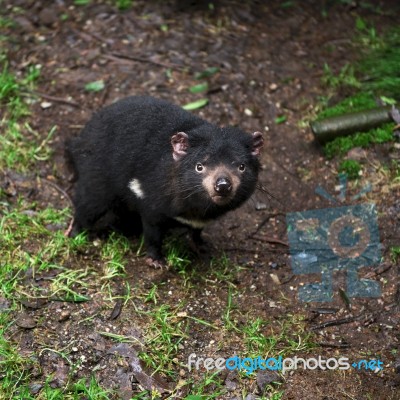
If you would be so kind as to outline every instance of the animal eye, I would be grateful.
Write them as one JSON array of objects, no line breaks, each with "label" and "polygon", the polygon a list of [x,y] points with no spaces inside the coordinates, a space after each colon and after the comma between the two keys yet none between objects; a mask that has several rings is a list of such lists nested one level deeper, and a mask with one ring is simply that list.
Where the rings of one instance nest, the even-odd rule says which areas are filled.
[{"label": "animal eye", "polygon": [[245,164],[240,164],[238,168],[240,172],[246,171],[245,170],[246,167]]},{"label": "animal eye", "polygon": [[204,167],[201,163],[197,163],[195,168],[197,172],[202,172],[204,168]]}]

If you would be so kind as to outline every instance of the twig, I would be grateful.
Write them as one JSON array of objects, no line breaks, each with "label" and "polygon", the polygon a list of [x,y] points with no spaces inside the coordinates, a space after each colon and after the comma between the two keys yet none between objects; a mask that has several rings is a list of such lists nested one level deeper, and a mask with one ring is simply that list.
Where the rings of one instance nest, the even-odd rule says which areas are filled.
[{"label": "twig", "polygon": [[43,93],[35,91],[27,91],[26,94],[35,95],[36,95],[44,99],[60,103],[68,105],[79,108],[80,106],[78,103],[72,100],[69,100],[55,96],[50,95]]},{"label": "twig", "polygon": [[386,265],[388,266],[384,266],[380,269],[378,268],[377,270],[369,272],[365,275],[365,278],[370,278],[378,276],[384,273],[393,267],[391,266],[393,265]]},{"label": "twig", "polygon": [[264,242],[272,244],[278,244],[282,245],[286,247],[290,247],[288,243],[276,238],[271,237],[267,237],[263,238],[252,236],[251,239],[258,241]]},{"label": "twig", "polygon": [[67,192],[55,183],[45,178],[41,178],[39,179],[51,186],[63,195],[67,200],[70,204],[72,207],[73,203],[71,197],[69,196]]},{"label": "twig", "polygon": [[320,307],[322,308],[317,308],[309,310],[313,313],[314,313],[318,315],[325,314],[334,314],[338,312],[339,310],[338,308]]},{"label": "twig", "polygon": [[69,237],[72,231],[74,223],[74,218],[72,218],[67,228],[64,233],[65,238],[66,237]]},{"label": "twig", "polygon": [[[250,253],[257,253],[259,250],[247,248],[225,248],[225,247],[221,250],[228,252],[233,252]],[[272,248],[267,250],[269,251],[267,252],[278,253],[282,253],[282,249]]]},{"label": "twig", "polygon": [[[72,206],[73,206],[73,202],[71,198],[66,191],[59,186],[53,182],[44,178],[40,178],[41,180],[51,186],[62,194],[70,204]],[[74,222],[74,218],[72,218],[67,228],[64,233],[64,236],[69,237],[72,231]]]},{"label": "twig", "polygon": [[349,343],[335,343],[321,342],[316,344],[322,347],[339,348],[347,348],[351,347]]},{"label": "twig", "polygon": [[317,325],[311,327],[311,330],[316,330],[323,329],[327,327],[336,326],[349,323],[360,320],[363,316],[364,315],[357,315],[359,316],[345,318],[327,321],[321,324]]},{"label": "twig", "polygon": [[110,54],[103,54],[102,57],[113,61],[127,60],[135,62],[147,63],[161,67],[166,68],[184,69],[187,67],[183,67],[178,65],[169,64],[151,60],[151,59],[146,58],[138,56],[128,55],[123,54],[119,53],[112,53]]}]

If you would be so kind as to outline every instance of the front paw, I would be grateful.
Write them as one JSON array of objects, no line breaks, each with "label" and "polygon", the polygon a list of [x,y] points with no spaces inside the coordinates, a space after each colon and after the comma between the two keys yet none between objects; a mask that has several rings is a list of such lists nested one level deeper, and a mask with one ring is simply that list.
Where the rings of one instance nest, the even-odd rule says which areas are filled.
[{"label": "front paw", "polygon": [[209,243],[202,238],[201,233],[200,231],[193,231],[191,236],[190,234],[188,242],[189,247],[194,254],[199,257],[209,253],[210,248]]},{"label": "front paw", "polygon": [[145,261],[148,266],[157,269],[162,269],[166,270],[168,269],[168,265],[164,259],[156,259],[149,256],[147,256]]}]

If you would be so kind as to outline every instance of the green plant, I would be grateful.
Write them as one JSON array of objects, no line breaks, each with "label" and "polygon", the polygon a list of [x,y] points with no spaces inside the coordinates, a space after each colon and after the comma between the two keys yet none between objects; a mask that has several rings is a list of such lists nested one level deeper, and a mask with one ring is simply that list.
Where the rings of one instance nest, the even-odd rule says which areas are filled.
[{"label": "green plant", "polygon": [[[400,29],[396,28],[383,35],[379,36],[374,27],[369,26],[363,19],[358,18],[355,23],[360,35],[357,39],[357,45],[362,45],[362,58],[352,65],[346,64],[336,76],[329,67],[325,64],[323,82],[338,92],[344,89],[351,94],[334,106],[327,107],[318,114],[318,119],[372,108],[377,106],[377,99],[379,98],[393,105],[393,100],[400,97],[400,77],[398,65],[400,65]],[[365,147],[375,143],[381,143],[393,140],[391,131],[393,124],[387,124],[376,129],[343,138],[338,138],[325,146],[325,153],[330,158],[336,155],[342,155],[352,148],[358,146]]]},{"label": "green plant", "polygon": [[190,258],[192,255],[188,248],[186,243],[184,243],[183,239],[176,236],[169,236],[164,243],[164,247],[167,261],[168,265],[177,270],[179,273],[184,274],[187,267],[192,263]]},{"label": "green plant", "polygon": [[373,129],[367,132],[357,133],[351,136],[339,137],[330,142],[327,143],[324,148],[325,155],[329,158],[332,158],[336,155],[344,155],[350,150],[355,147],[366,147],[373,143],[378,144],[394,140],[393,139],[392,130],[391,131],[392,124],[387,124],[381,127]]},{"label": "green plant", "polygon": [[148,350],[139,354],[140,358],[155,371],[160,371],[168,375],[173,375],[174,370],[172,364],[175,357],[179,350],[179,345],[186,336],[183,329],[186,325],[186,321],[178,317],[178,309],[173,309],[169,306],[164,304],[155,308],[151,311],[146,313],[150,320],[149,326],[146,336],[146,347]]},{"label": "green plant", "polygon": [[91,0],[74,0],[74,4],[79,6],[83,6],[87,5],[91,3]]},{"label": "green plant", "polygon": [[[197,400],[199,397],[205,399],[218,399],[218,397],[224,395],[227,391],[222,382],[219,371],[211,373],[206,373],[203,377],[203,379],[193,385],[191,389],[191,397],[188,398],[188,400]],[[191,398],[195,396],[195,399]]]},{"label": "green plant", "polygon": [[73,384],[71,392],[77,398],[82,398],[86,397],[87,399],[106,400],[110,399],[109,395],[111,394],[110,392],[102,389],[99,385],[94,376],[93,376],[88,380],[84,378],[79,380],[74,384]]},{"label": "green plant", "polygon": [[15,22],[12,19],[5,17],[0,16],[0,28],[13,28],[15,26]]},{"label": "green plant", "polygon": [[232,318],[233,311],[237,308],[233,301],[233,296],[232,289],[233,288],[229,287],[228,292],[227,303],[225,311],[223,316],[224,326],[228,331],[239,331],[238,327],[237,327],[235,322]]},{"label": "green plant", "polygon": [[87,83],[84,88],[85,88],[86,91],[93,92],[97,92],[101,91],[105,88],[105,84],[103,80],[97,80],[99,81],[95,81]]},{"label": "green plant", "polygon": [[288,315],[274,322],[264,320],[257,318],[253,320],[249,320],[241,329],[244,335],[244,340],[246,347],[246,352],[247,356],[252,357],[262,356],[263,358],[280,355],[284,356],[295,352],[302,351],[315,347],[312,340],[312,335],[305,331],[302,316]]},{"label": "green plant", "polygon": [[52,138],[55,134],[56,128],[54,127],[49,131],[46,137],[42,139],[37,131],[33,130],[28,123],[23,124],[23,126],[16,122],[10,121],[4,135],[0,136],[0,167],[4,169],[8,168],[24,172],[33,167],[37,161],[47,161],[53,152],[50,146]]},{"label": "green plant", "polygon": [[397,263],[400,257],[400,246],[395,246],[390,249],[392,261],[393,263]]},{"label": "green plant", "polygon": [[119,10],[124,11],[122,10],[126,10],[132,7],[133,3],[133,0],[114,0],[114,2]]},{"label": "green plant", "polygon": [[360,89],[361,85],[358,79],[356,78],[355,73],[354,66],[349,64],[345,64],[341,69],[338,75],[334,74],[328,64],[324,63],[324,75],[322,79],[323,83],[335,89],[336,89],[340,86],[347,86]]},{"label": "green plant", "polygon": [[361,164],[358,162],[354,160],[345,160],[340,163],[339,168],[339,172],[345,173],[350,180],[357,179],[361,170]]},{"label": "green plant", "polygon": [[0,74],[0,102],[5,103],[17,95],[19,87],[15,76],[8,71],[8,67],[7,63],[5,63],[2,70]]},{"label": "green plant", "polygon": [[32,366],[32,361],[27,358],[23,358],[18,352],[11,342],[6,337],[6,333],[11,323],[8,312],[1,312],[0,316],[0,390],[6,397],[3,398],[28,398],[24,396],[28,393],[27,387],[25,390],[20,387],[21,383],[30,378],[29,377],[29,371]]},{"label": "green plant", "polygon": [[210,263],[210,270],[214,279],[214,276],[217,281],[228,283],[233,286],[232,282],[239,271],[244,268],[231,262],[231,261],[226,254],[222,254],[217,258],[213,258]]},{"label": "green plant", "polygon": [[377,107],[376,98],[369,92],[360,92],[346,98],[334,105],[329,105],[329,101],[325,103],[325,109],[318,114],[318,119],[322,119],[341,115],[349,113],[361,111]]},{"label": "green plant", "polygon": [[109,280],[117,276],[125,277],[125,262],[126,264],[125,256],[130,249],[130,245],[129,241],[125,236],[119,235],[114,232],[108,237],[106,242],[102,245],[101,253],[102,259],[105,260],[104,273],[103,280]]}]

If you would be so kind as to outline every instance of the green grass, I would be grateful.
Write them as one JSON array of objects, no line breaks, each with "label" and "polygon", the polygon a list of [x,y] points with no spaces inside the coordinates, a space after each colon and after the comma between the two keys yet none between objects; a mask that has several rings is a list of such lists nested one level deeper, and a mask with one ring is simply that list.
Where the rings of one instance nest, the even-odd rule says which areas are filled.
[{"label": "green grass", "polygon": [[0,28],[11,28],[15,26],[15,23],[12,19],[5,17],[0,16]]},{"label": "green grass", "polygon": [[24,95],[27,91],[32,90],[40,74],[40,67],[31,65],[27,69],[23,78],[17,78],[15,74],[9,70],[7,61],[4,61],[1,68],[0,77],[0,110],[3,116],[0,122],[0,128],[3,132],[0,136],[0,170],[11,169],[20,172],[25,172],[31,169],[37,161],[45,161],[49,159],[51,152],[50,144],[56,128],[52,128],[43,138],[43,133],[40,133],[31,128],[30,124],[26,122],[26,118],[29,114],[29,110],[24,100]]},{"label": "green grass", "polygon": [[[377,100],[381,99],[390,104],[396,103],[394,99],[398,99],[400,95],[400,38],[400,29],[396,29],[379,36],[374,28],[361,19],[357,19],[356,23],[359,34],[356,45],[362,49],[362,57],[353,65],[347,64],[340,70],[338,74],[334,74],[329,66],[325,64],[323,82],[336,94],[342,92],[347,93],[346,98],[334,105],[327,106],[318,114],[317,119],[325,118],[370,109],[378,106]],[[345,137],[340,137],[326,144],[324,149],[327,157],[341,156],[347,153],[353,147],[367,147],[371,145],[392,141],[393,137],[392,133],[393,123],[388,123],[378,128],[372,129],[367,132],[361,132]]]},{"label": "green grass", "polygon": [[370,93],[364,92],[360,92],[355,95],[346,98],[334,106],[331,106],[326,108],[318,114],[318,119],[322,119],[341,115],[352,112],[357,112],[377,107],[376,106],[376,98]]},{"label": "green grass", "polygon": [[361,170],[362,168],[360,163],[354,160],[344,160],[340,163],[339,168],[339,172],[346,174],[348,178],[352,180],[358,178]]},{"label": "green grass", "polygon": [[211,279],[215,280],[218,282],[222,282],[230,284],[232,286],[232,282],[236,277],[238,272],[243,268],[231,262],[226,254],[223,254],[218,257],[211,259],[210,265]]},{"label": "green grass", "polygon": [[12,73],[10,73],[8,69],[8,65],[5,63],[0,74],[0,102],[8,102],[17,96],[19,88],[19,86],[15,77]]},{"label": "green grass", "polygon": [[176,357],[179,352],[179,345],[186,337],[185,330],[186,332],[187,321],[179,316],[179,306],[173,309],[168,305],[164,304],[159,306],[155,306],[152,310],[146,313],[151,322],[148,326],[148,330],[146,334],[146,347],[147,351],[139,353],[139,357],[155,372],[160,372],[168,376],[174,376],[176,368]]},{"label": "green grass", "polygon": [[192,400],[207,399],[218,399],[218,397],[227,394],[227,390],[224,386],[224,383],[220,375],[221,375],[219,371],[215,372],[209,372],[205,373],[202,379],[192,385],[188,399],[191,399],[190,395],[195,398]]},{"label": "green grass", "polygon": [[362,85],[364,89],[380,94],[389,94],[394,97],[399,98],[400,94],[400,72],[399,68],[400,62],[400,28],[389,30],[383,37],[375,36],[376,40],[372,41],[373,50],[367,53],[359,63],[357,67],[362,81]]},{"label": "green grass", "polygon": [[50,144],[55,132],[55,128],[51,129],[45,138],[41,139],[40,134],[32,129],[28,123],[20,124],[14,121],[9,121],[5,129],[5,134],[0,137],[0,168],[5,169],[12,169],[19,172],[26,172],[32,169],[37,161],[45,161],[49,159],[52,153]]},{"label": "green grass", "polygon": [[113,0],[113,2],[117,7],[121,11],[129,9],[133,6],[134,0]]},{"label": "green grass", "polygon": [[[8,311],[0,313],[0,393],[0,397],[5,398],[13,399],[15,394],[20,390],[21,384],[28,380],[29,380],[29,371],[33,363],[29,358],[24,358],[20,356],[17,350],[6,337],[6,333],[11,323]],[[25,398],[24,395],[18,398]]]},{"label": "green grass", "polygon": [[167,264],[179,273],[186,276],[187,269],[191,264],[194,256],[188,248],[188,244],[185,239],[180,237],[171,235],[172,236],[168,236],[164,242],[164,250],[166,257]]},{"label": "green grass", "polygon": [[[133,5],[134,4],[134,0],[111,0],[110,3],[115,5],[118,9],[122,11],[130,9]],[[90,4],[93,2],[90,0],[74,0],[74,4],[78,6],[85,6]]]},{"label": "green grass", "polygon": [[355,75],[355,71],[354,66],[347,63],[341,69],[338,74],[333,73],[329,65],[325,63],[324,66],[324,75],[322,81],[325,85],[335,89],[344,86],[359,88],[361,87],[361,84]]},{"label": "green grass", "polygon": [[344,155],[351,149],[356,147],[360,147],[364,148],[368,147],[372,144],[381,144],[393,140],[392,129],[393,124],[386,124],[381,127],[372,129],[367,132],[360,132],[349,136],[339,137],[332,141],[327,143],[324,148],[325,154],[328,158],[332,158],[338,155]]},{"label": "green grass", "polygon": [[248,357],[254,357],[261,356],[265,358],[272,357],[276,357],[280,355],[284,356],[292,356],[294,353],[307,351],[315,347],[312,339],[313,335],[305,330],[305,325],[301,316],[287,315],[275,321],[269,321],[256,318],[247,322],[241,329],[244,335],[244,341],[246,348],[246,353]]},{"label": "green grass", "polygon": [[[30,374],[37,356],[30,357],[19,355],[17,344],[9,338],[9,329],[14,324],[13,311],[18,309],[20,299],[46,298],[50,300],[69,302],[81,302],[89,299],[86,293],[97,284],[93,274],[99,274],[86,265],[79,268],[72,268],[63,266],[72,260],[79,260],[79,255],[91,246],[84,234],[71,238],[65,237],[62,230],[54,232],[49,230],[48,226],[54,224],[66,225],[71,216],[68,208],[60,210],[52,208],[41,209],[37,204],[21,199],[11,206],[6,202],[6,198],[0,195],[1,216],[0,221],[0,288],[2,295],[9,303],[9,309],[2,312],[0,318],[0,398],[33,399],[29,387],[32,380]],[[74,399],[83,397],[105,399],[109,398],[107,393],[99,387],[93,377],[86,381],[81,380],[72,382],[63,388],[55,389],[46,383],[40,392],[40,398],[49,399]],[[110,262],[120,262],[128,247],[125,238],[113,237],[105,242],[100,250],[100,259],[107,272]],[[31,284],[25,280],[27,270],[32,277],[46,276],[45,284],[36,285],[33,278]],[[113,275],[105,272],[103,278],[108,281]],[[71,372],[77,367],[71,364]],[[107,298],[106,292],[103,298]]]},{"label": "green grass", "polygon": [[400,258],[400,246],[395,246],[391,248],[390,253],[391,251],[391,256],[393,263],[397,263]]},{"label": "green grass", "polygon": [[[63,266],[66,261],[74,257],[89,245],[87,239],[83,234],[73,238],[64,237],[62,226],[66,227],[71,216],[71,212],[69,208],[61,209],[47,208],[22,198],[16,199],[8,198],[4,190],[0,190],[0,287],[2,295],[9,302],[9,309],[0,313],[0,397],[10,399],[32,399],[36,397],[31,395],[29,386],[32,380],[29,373],[37,362],[34,357],[20,355],[16,344],[9,337],[9,329],[14,324],[13,311],[17,309],[20,299],[27,297],[31,299],[41,297],[57,300],[78,302],[88,300],[85,292],[93,280],[91,276],[93,272],[89,268],[71,269]],[[55,131],[54,127],[48,133],[35,131],[29,123],[29,108],[25,101],[26,93],[34,88],[41,69],[35,65],[27,68],[23,77],[17,77],[10,69],[6,61],[7,57],[2,53],[0,75],[0,109],[2,117],[0,124],[2,132],[0,136],[0,171],[8,169],[20,173],[37,170],[40,162],[49,160],[51,153],[51,141]],[[102,399],[108,398],[106,392],[99,387],[92,377],[89,382],[77,381],[68,387],[56,389],[47,384],[40,390],[40,398],[47,399],[81,398],[85,396]],[[23,282],[27,270],[34,276],[52,271],[45,285],[36,285]],[[60,225],[60,230],[55,232],[48,229],[48,225]],[[104,256],[105,265],[114,258]]]},{"label": "green grass", "polygon": [[116,233],[112,233],[107,239],[105,243],[102,245],[101,252],[102,259],[105,260],[104,275],[101,279],[108,280],[118,276],[123,277],[127,276],[126,275],[125,271],[126,257],[127,254],[130,249],[130,245],[129,240],[125,237]]}]

